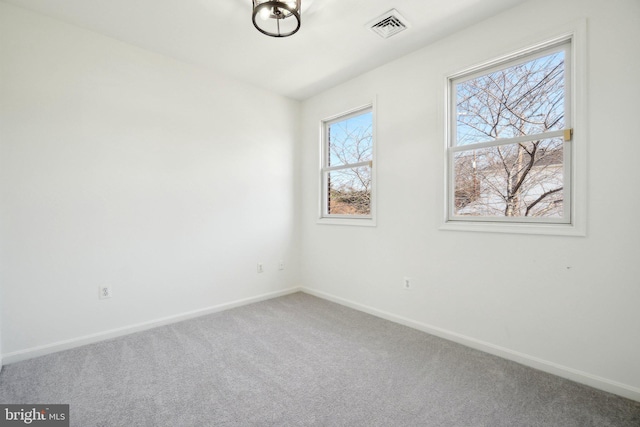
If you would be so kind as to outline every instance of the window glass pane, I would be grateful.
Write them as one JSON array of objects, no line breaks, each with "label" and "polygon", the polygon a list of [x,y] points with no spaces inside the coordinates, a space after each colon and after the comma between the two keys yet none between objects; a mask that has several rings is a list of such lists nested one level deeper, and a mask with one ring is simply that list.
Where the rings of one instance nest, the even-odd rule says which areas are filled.
[{"label": "window glass pane", "polygon": [[326,174],[327,184],[327,214],[340,215],[370,215],[371,197],[371,168],[367,166],[331,171]]},{"label": "window glass pane", "polygon": [[373,143],[372,126],[372,111],[368,112],[343,120],[329,124],[327,127],[327,141],[328,167],[357,163],[372,160],[372,147]]},{"label": "window glass pane", "polygon": [[464,216],[525,217],[563,218],[563,141],[560,137],[530,142],[456,152],[454,156],[454,168],[455,190],[454,209],[455,215]]},{"label": "window glass pane", "polygon": [[455,85],[456,95],[457,146],[504,138],[511,138],[526,135],[532,135],[564,128],[565,98],[565,54],[563,50],[555,53],[532,60],[459,83]]}]

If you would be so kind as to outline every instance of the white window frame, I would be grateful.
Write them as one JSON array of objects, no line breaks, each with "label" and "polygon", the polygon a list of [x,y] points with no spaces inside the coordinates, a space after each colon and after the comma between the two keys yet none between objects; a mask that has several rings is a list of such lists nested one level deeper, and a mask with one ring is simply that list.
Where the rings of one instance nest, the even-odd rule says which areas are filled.
[{"label": "white window frame", "polygon": [[[445,197],[444,222],[440,229],[445,230],[535,234],[565,235],[586,236],[586,224],[584,216],[586,211],[586,128],[585,124],[586,106],[585,92],[586,82],[586,48],[585,43],[586,23],[582,21],[559,35],[542,43],[530,44],[529,47],[450,75],[446,77],[445,113]],[[565,215],[564,219],[509,217],[470,217],[454,215],[454,188],[453,157],[455,152],[526,141],[536,139],[534,135],[491,142],[459,146],[455,146],[457,135],[455,88],[454,84],[542,56],[558,50],[564,45],[568,45],[565,57],[565,79],[567,100],[565,104],[565,129],[569,128],[573,130],[572,138],[565,141],[563,148],[564,158],[564,205]],[[564,132],[560,130],[545,133],[545,138],[562,136]]]},{"label": "white window frame", "polygon": [[[326,118],[321,120],[320,127],[320,171],[319,175],[320,181],[320,192],[318,223],[323,224],[346,225],[375,226],[376,224],[376,150],[376,110],[375,101]],[[358,215],[328,214],[327,198],[326,195],[328,191],[327,184],[326,174],[332,171],[352,168],[361,166],[371,166],[370,215]],[[372,113],[372,157],[371,161],[367,161],[336,166],[328,166],[328,134],[327,130],[330,125],[368,112]]]}]

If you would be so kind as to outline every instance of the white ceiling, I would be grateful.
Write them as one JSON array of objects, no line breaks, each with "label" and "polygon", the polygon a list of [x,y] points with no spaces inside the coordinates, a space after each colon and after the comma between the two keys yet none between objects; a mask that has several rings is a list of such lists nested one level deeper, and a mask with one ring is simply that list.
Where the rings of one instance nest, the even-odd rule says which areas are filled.
[{"label": "white ceiling", "polygon": [[[524,1],[517,0],[302,0],[302,26],[299,32],[289,38],[274,38],[263,35],[254,28],[251,21],[251,0],[3,0],[9,3],[44,14],[152,51],[205,67],[292,98],[301,100],[406,54],[436,40]],[[365,27],[368,22],[393,8],[397,9],[412,27],[386,40],[379,37]]]}]

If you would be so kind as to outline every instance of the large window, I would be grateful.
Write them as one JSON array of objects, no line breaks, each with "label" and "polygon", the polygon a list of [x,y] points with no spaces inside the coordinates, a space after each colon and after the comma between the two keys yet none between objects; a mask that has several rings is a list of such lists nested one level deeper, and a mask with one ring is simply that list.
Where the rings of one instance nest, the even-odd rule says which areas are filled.
[{"label": "large window", "polygon": [[447,221],[571,224],[572,129],[571,110],[571,39],[567,39],[449,78],[449,122]]},{"label": "large window", "polygon": [[365,220],[359,223],[372,223],[374,206],[373,201],[373,170],[374,150],[373,107],[368,106],[322,121],[321,210],[321,219],[350,219]]}]

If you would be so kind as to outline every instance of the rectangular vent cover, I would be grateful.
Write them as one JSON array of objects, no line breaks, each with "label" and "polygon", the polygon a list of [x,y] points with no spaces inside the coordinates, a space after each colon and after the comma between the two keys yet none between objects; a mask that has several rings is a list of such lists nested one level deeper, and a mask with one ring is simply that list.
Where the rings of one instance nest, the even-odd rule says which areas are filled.
[{"label": "rectangular vent cover", "polygon": [[394,9],[393,9],[380,16],[366,25],[369,29],[383,38],[386,39],[409,28],[407,21]]}]

